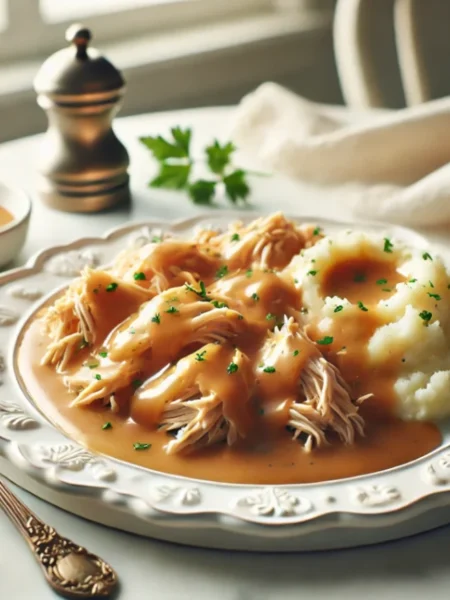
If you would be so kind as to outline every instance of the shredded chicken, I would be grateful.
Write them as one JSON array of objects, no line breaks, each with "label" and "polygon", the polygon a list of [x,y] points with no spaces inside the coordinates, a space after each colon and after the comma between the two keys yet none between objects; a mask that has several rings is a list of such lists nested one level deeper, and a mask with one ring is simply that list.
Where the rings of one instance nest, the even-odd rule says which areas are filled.
[{"label": "shredded chicken", "polygon": [[148,405],[152,403],[158,406],[156,414],[160,413],[161,430],[173,431],[177,434],[165,447],[168,454],[197,449],[224,441],[231,446],[240,438],[245,438],[252,421],[248,404],[254,385],[251,363],[246,355],[229,345],[208,344],[198,351],[183,358],[175,366],[158,378],[142,388],[134,401],[132,415],[137,422],[146,422],[148,415],[156,413]]}]

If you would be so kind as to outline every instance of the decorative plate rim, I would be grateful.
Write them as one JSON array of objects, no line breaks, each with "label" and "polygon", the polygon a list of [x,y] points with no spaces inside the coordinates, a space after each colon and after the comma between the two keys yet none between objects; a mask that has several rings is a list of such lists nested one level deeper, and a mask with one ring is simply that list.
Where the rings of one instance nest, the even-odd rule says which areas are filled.
[{"label": "decorative plate rim", "polygon": [[[161,229],[182,233],[201,223],[223,223],[231,219],[251,219],[263,213],[247,212],[243,213],[218,211],[176,221],[153,219],[127,224],[108,230],[103,236],[84,238],[39,252],[23,266],[0,275],[0,457],[5,459],[16,469],[49,488],[87,496],[108,505],[121,506],[139,520],[155,522],[174,528],[183,516],[192,524],[205,525],[205,519],[214,515],[224,529],[233,532],[238,528],[248,535],[260,535],[270,525],[271,536],[282,538],[309,534],[292,525],[315,525],[326,530],[332,522],[336,525],[344,518],[350,528],[373,527],[373,518],[385,516],[400,522],[408,519],[411,509],[428,510],[425,501],[450,490],[450,447],[446,444],[414,462],[378,473],[323,483],[273,485],[229,484],[206,481],[156,472],[89,451],[68,437],[47,421],[22,393],[14,376],[13,356],[14,342],[23,324],[43,298],[72,279],[83,266],[105,264],[106,250],[113,254],[125,243],[137,244],[146,242]],[[409,229],[373,222],[354,221],[351,225],[343,220],[298,215],[294,218],[334,227],[345,225],[381,229],[395,236],[406,237],[425,248],[430,244],[423,236]],[[445,503],[450,503],[450,494],[445,494]],[[320,525],[324,517],[329,520]]]}]

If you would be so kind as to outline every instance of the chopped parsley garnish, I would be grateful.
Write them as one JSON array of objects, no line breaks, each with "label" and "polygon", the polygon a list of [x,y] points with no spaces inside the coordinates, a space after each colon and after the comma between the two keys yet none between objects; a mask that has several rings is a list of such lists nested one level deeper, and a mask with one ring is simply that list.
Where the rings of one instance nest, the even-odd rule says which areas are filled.
[{"label": "chopped parsley garnish", "polygon": [[240,240],[240,235],[238,233],[234,233],[231,237],[231,241],[236,242]]},{"label": "chopped parsley garnish", "polygon": [[106,351],[101,351],[100,353],[99,351],[99,356],[103,358],[106,358],[108,356],[108,352]]},{"label": "chopped parsley garnish", "polygon": [[441,296],[439,294],[429,293],[428,292],[428,296],[432,298],[433,298],[438,301],[441,300]]},{"label": "chopped parsley garnish", "polygon": [[426,323],[428,324],[432,317],[432,313],[428,311],[424,310],[419,313],[419,317]]},{"label": "chopped parsley garnish", "polygon": [[228,308],[228,306],[226,303],[215,300],[211,301],[211,303],[212,305],[219,309],[222,308]]},{"label": "chopped parsley garnish", "polygon": [[151,444],[147,443],[143,443],[137,442],[133,444],[133,448],[138,451],[145,450],[151,448]]},{"label": "chopped parsley garnish", "polygon": [[195,359],[195,360],[199,362],[202,362],[206,360],[205,357],[207,351],[205,350],[202,351],[196,354]]},{"label": "chopped parsley garnish", "polygon": [[222,278],[228,274],[228,267],[227,265],[223,265],[217,270],[216,274],[216,278],[220,279],[221,278]]},{"label": "chopped parsley garnish", "polygon": [[362,310],[363,312],[367,312],[368,310],[368,308],[364,305],[362,301],[358,301],[358,303],[357,304],[361,311]]},{"label": "chopped parsley garnish", "polygon": [[257,293],[253,293],[251,297],[255,302],[259,301],[260,299],[259,295]]},{"label": "chopped parsley garnish", "polygon": [[427,252],[426,252],[422,254],[422,258],[425,260],[429,260],[432,261],[433,259],[431,255]]},{"label": "chopped parsley garnish", "polygon": [[97,373],[97,374],[94,375],[94,378],[99,381],[102,379],[101,375]]},{"label": "chopped parsley garnish", "polygon": [[311,270],[306,274],[309,275],[314,276],[316,275],[318,271],[316,270]]},{"label": "chopped parsley garnish", "polygon": [[313,231],[313,236],[316,236],[320,234],[321,233],[321,229],[320,227],[316,227]]},{"label": "chopped parsley garnish", "polygon": [[106,292],[114,292],[118,287],[118,283],[113,282],[113,283],[108,284],[105,289],[106,289]]},{"label": "chopped parsley garnish", "polygon": [[317,339],[317,344],[324,345],[329,345],[333,343],[334,339],[333,337],[329,336],[324,336],[322,339],[318,340]]},{"label": "chopped parsley garnish", "polygon": [[239,368],[237,364],[233,362],[231,362],[227,367],[227,372],[228,374],[232,374],[238,371],[238,367]]},{"label": "chopped parsley garnish", "polygon": [[297,349],[293,351],[293,355],[294,357],[298,356],[298,355],[300,351]]},{"label": "chopped parsley garnish", "polygon": [[129,334],[132,335],[134,335],[136,332],[134,328],[130,328],[129,330]]},{"label": "chopped parsley garnish", "polygon": [[393,251],[393,245],[391,241],[388,238],[384,238],[384,249],[383,247],[384,252],[388,253],[392,253]]},{"label": "chopped parsley garnish", "polygon": [[417,282],[417,279],[415,278],[411,279],[407,282],[409,283],[413,283]]},{"label": "chopped parsley garnish", "polygon": [[156,313],[152,318],[151,320],[153,323],[160,324],[161,320],[160,318],[160,314],[158,313]]},{"label": "chopped parsley garnish", "polygon": [[385,292],[390,292],[393,290],[390,288],[383,288],[382,291]]},{"label": "chopped parsley garnish", "polygon": [[252,277],[253,273],[253,270],[251,269],[247,269],[246,273],[246,277],[248,278]]},{"label": "chopped parsley garnish", "polygon": [[366,280],[366,275],[363,273],[356,273],[354,277],[354,282],[365,282]]},{"label": "chopped parsley garnish", "polygon": [[209,302],[210,298],[207,295],[206,291],[206,287],[203,281],[200,281],[199,284],[200,289],[198,290],[197,290],[193,287],[187,283],[185,283],[185,288],[190,291],[196,294],[204,300]]},{"label": "chopped parsley garnish", "polygon": [[271,313],[267,313],[266,318],[266,320],[269,320],[276,319],[276,315],[274,315]]},{"label": "chopped parsley garnish", "polygon": [[142,386],[143,382],[143,381],[139,379],[136,379],[132,381],[132,385],[134,389],[137,389]]},{"label": "chopped parsley garnish", "polygon": [[387,284],[387,280],[385,279],[380,279],[376,281],[376,284],[379,285],[383,285]]},{"label": "chopped parsley garnish", "polygon": [[98,362],[94,362],[92,363],[87,363],[86,365],[89,369],[93,369],[98,367],[99,365],[99,363]]},{"label": "chopped parsley garnish", "polygon": [[170,306],[165,312],[169,314],[179,313],[179,310],[175,307],[174,306]]},{"label": "chopped parsley garnish", "polygon": [[343,305],[339,305],[334,308],[334,313],[337,313],[343,310]]},{"label": "chopped parsley garnish", "polygon": [[109,422],[105,422],[102,426],[102,430],[107,430],[112,428],[112,423],[108,421]]},{"label": "chopped parsley garnish", "polygon": [[276,372],[276,368],[272,366],[266,366],[263,370],[263,372],[268,373],[274,373]]},{"label": "chopped parsley garnish", "polygon": [[158,236],[153,236],[151,240],[152,243],[158,243],[162,242],[162,237]]},{"label": "chopped parsley garnish", "polygon": [[146,276],[144,272],[135,272],[133,276],[136,281],[142,280],[146,280]]},{"label": "chopped parsley garnish", "polygon": [[433,288],[435,287],[433,283],[430,281],[429,280],[429,285],[432,289]]}]

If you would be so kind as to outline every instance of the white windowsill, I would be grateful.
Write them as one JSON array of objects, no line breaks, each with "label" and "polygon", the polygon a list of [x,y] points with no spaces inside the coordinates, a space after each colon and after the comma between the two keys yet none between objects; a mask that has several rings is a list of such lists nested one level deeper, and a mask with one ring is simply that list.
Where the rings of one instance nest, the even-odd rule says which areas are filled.
[{"label": "white windowsill", "polygon": [[[271,14],[177,31],[158,36],[142,37],[108,46],[102,45],[101,50],[124,74],[128,88],[124,113],[129,114],[145,110],[170,108],[176,99],[185,98],[187,102],[202,93],[218,93],[228,87],[235,87],[265,78],[265,71],[283,73],[313,63],[315,47],[307,44],[323,39],[323,34],[331,31],[331,17],[329,13],[305,13]],[[41,130],[45,121],[36,105],[32,81],[43,60],[35,60],[11,65],[0,65],[0,115],[2,126],[0,141]]]}]

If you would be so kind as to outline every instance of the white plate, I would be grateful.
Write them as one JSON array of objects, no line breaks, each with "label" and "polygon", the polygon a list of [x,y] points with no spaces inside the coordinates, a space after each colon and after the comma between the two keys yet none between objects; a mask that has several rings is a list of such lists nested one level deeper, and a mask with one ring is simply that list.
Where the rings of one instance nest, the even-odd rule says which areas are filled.
[{"label": "white plate", "polygon": [[[61,433],[39,413],[17,383],[15,357],[17,338],[27,321],[50,294],[73,279],[85,265],[96,266],[109,263],[114,255],[126,245],[146,243],[159,229],[169,229],[176,234],[185,235],[200,223],[222,227],[237,215],[247,221],[251,216],[215,212],[206,216],[172,224],[162,221],[128,225],[107,233],[103,238],[83,239],[64,247],[57,247],[42,252],[24,267],[0,276],[0,366],[3,384],[0,388],[0,472],[36,495],[69,511],[100,523],[144,535],[187,544],[244,550],[275,550],[279,551],[325,549],[378,542],[413,534],[450,522],[450,454],[448,432],[444,429],[442,446],[430,454],[409,464],[375,474],[326,483],[276,487],[221,484],[163,474],[92,453]],[[409,230],[370,223],[357,225],[360,229],[384,231],[390,238],[399,238],[425,249],[429,246],[424,238]],[[353,225],[302,217],[302,221],[311,221],[331,232],[339,228],[350,229]]]}]

